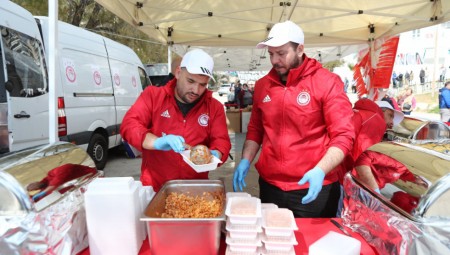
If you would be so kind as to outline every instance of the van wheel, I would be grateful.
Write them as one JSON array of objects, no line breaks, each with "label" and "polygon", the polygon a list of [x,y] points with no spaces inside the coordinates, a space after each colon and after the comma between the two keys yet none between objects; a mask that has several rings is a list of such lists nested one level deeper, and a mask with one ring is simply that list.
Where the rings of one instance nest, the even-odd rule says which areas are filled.
[{"label": "van wheel", "polygon": [[98,170],[103,170],[105,166],[107,161],[108,151],[108,147],[107,142],[104,136],[100,134],[96,133],[94,133],[89,143],[87,151],[88,153],[95,163]]}]

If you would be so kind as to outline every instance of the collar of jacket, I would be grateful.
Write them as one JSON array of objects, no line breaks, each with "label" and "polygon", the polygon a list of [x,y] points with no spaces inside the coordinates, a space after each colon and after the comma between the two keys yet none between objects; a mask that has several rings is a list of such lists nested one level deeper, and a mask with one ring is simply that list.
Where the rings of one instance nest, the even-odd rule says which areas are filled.
[{"label": "collar of jacket", "polygon": [[[314,73],[323,66],[315,59],[307,57],[306,54],[303,54],[303,61],[302,63],[299,67],[291,69],[288,74],[286,85],[287,86],[295,85],[296,84],[302,79]],[[272,68],[269,73],[268,77],[275,82],[280,85],[282,85],[281,80],[280,82],[280,77],[274,68]]]},{"label": "collar of jacket", "polygon": [[[175,101],[175,88],[177,83],[177,79],[175,78],[174,78],[168,82],[164,87],[164,89],[166,93],[166,95],[174,99]],[[198,103],[200,103],[205,100],[212,98],[212,94],[213,92],[208,89],[207,88],[205,92],[200,98],[200,99]]]}]

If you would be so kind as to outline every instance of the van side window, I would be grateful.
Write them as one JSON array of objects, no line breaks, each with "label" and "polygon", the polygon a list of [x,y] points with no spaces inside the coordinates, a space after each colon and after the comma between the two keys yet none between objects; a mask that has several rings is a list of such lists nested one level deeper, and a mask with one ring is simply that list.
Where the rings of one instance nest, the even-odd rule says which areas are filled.
[{"label": "van side window", "polygon": [[146,73],[145,70],[139,67],[138,69],[141,83],[143,89],[144,89],[148,86],[151,85],[151,82]]},{"label": "van side window", "polygon": [[48,90],[47,83],[47,72],[45,62],[43,58],[44,54],[43,47],[39,41],[33,38],[14,30],[4,27],[0,27],[5,58],[7,75],[5,87],[11,97],[35,97],[41,95],[46,94]]}]

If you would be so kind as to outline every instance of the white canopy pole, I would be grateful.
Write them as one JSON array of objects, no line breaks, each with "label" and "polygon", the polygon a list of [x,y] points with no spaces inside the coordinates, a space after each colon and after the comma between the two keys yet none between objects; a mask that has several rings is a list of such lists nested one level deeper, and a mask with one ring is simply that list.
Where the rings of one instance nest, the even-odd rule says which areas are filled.
[{"label": "white canopy pole", "polygon": [[171,68],[172,58],[172,46],[169,46],[168,49],[168,73],[171,73],[172,72]]},{"label": "white canopy pole", "polygon": [[48,67],[49,93],[49,142],[54,143],[58,140],[57,125],[57,111],[56,86],[56,82],[55,78],[56,74],[56,67],[57,45],[58,37],[57,39],[58,31],[58,0],[48,0],[49,34],[49,45],[48,49],[49,57],[48,61],[49,69]]}]

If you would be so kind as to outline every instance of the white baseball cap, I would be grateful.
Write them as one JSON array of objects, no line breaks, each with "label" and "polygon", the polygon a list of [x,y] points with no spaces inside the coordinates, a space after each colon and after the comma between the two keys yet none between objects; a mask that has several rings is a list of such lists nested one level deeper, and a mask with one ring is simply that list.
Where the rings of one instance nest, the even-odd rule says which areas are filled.
[{"label": "white baseball cap", "polygon": [[214,62],[211,56],[209,55],[204,51],[200,49],[195,49],[186,53],[183,57],[180,66],[186,68],[189,73],[194,74],[208,75],[215,83],[215,80],[213,76],[213,72]]},{"label": "white baseball cap", "polygon": [[263,48],[267,46],[276,47],[281,46],[289,42],[292,42],[300,44],[304,44],[304,34],[302,29],[297,25],[290,20],[284,22],[275,24],[270,31],[267,39],[257,44],[256,48]]},{"label": "white baseball cap", "polygon": [[404,113],[400,111],[394,109],[390,103],[386,101],[376,101],[375,103],[381,108],[386,108],[390,109],[394,111],[393,125],[395,126],[399,124],[403,119],[404,117]]}]

